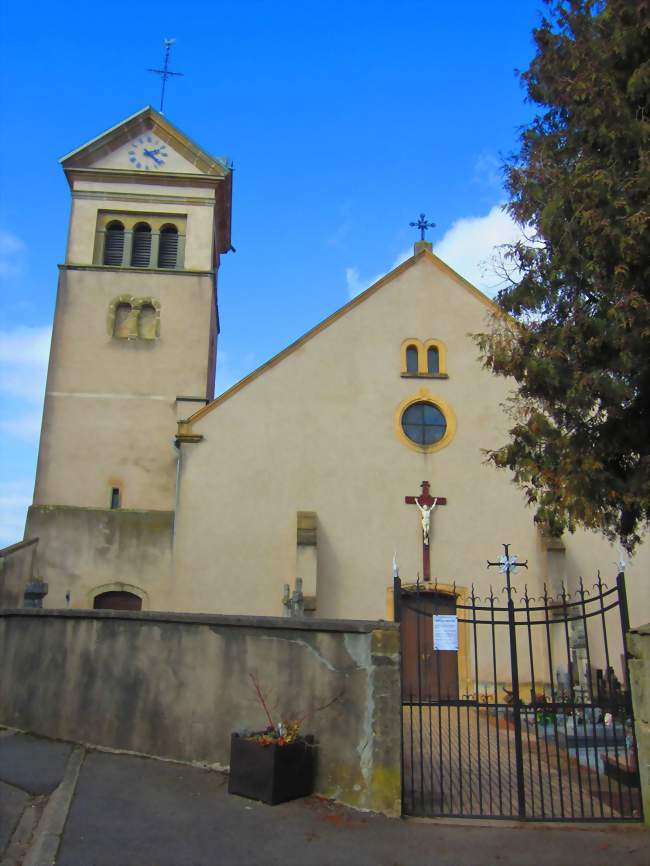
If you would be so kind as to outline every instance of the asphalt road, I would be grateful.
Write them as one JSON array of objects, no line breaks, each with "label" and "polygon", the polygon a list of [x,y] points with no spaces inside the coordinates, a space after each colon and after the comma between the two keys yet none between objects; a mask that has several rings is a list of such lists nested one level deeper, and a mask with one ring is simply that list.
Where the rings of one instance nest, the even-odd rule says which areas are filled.
[{"label": "asphalt road", "polygon": [[227,794],[227,776],[207,769],[141,757],[87,750],[77,779],[75,774],[67,808],[50,811],[59,815],[60,826],[47,826],[47,807],[31,838],[31,854],[16,860],[16,845],[7,847],[7,839],[20,823],[15,815],[59,777],[63,778],[62,752],[68,745],[19,736],[0,736],[0,809],[0,828],[11,824],[13,829],[0,836],[0,865],[45,866],[38,858],[39,833],[47,832],[57,843],[56,866],[277,866],[455,866],[569,864],[647,866],[650,859],[649,833],[638,826],[604,827],[566,825],[458,824],[394,819],[354,811],[316,797],[271,807]]}]

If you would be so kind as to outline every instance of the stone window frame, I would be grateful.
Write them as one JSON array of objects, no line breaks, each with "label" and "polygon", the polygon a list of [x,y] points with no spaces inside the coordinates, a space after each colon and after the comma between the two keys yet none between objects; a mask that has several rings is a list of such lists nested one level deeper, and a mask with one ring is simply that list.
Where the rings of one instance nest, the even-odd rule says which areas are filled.
[{"label": "stone window frame", "polygon": [[[187,222],[187,214],[138,212],[132,211],[114,211],[98,210],[93,261],[93,265],[110,268],[127,268],[139,271],[155,270],[167,273],[184,269],[185,249]],[[111,222],[121,222],[124,228],[124,240],[121,264],[104,264],[104,247],[107,228]],[[145,223],[151,228],[151,243],[149,265],[141,267],[131,264],[134,230],[136,225]],[[175,267],[159,267],[159,242],[161,229],[166,226],[174,226],[178,233],[177,259]]]},{"label": "stone window frame", "polygon": [[[151,296],[139,297],[128,294],[122,294],[115,297],[109,305],[107,316],[107,335],[118,340],[137,340],[152,341],[160,337],[160,315],[161,305],[159,300]],[[131,320],[128,333],[124,336],[115,335],[116,316],[118,307],[123,305],[129,306],[131,310]],[[140,331],[139,325],[140,314],[143,308],[148,306],[154,309],[155,322],[152,336],[143,335]]]},{"label": "stone window frame", "polygon": [[[408,338],[401,343],[401,377],[406,378],[449,379],[447,371],[447,352],[445,343],[437,338],[433,338],[423,341],[418,338]],[[438,372],[428,372],[428,353],[430,348],[435,348],[438,353]],[[418,364],[417,372],[408,371],[407,354],[410,348],[417,350]]]}]

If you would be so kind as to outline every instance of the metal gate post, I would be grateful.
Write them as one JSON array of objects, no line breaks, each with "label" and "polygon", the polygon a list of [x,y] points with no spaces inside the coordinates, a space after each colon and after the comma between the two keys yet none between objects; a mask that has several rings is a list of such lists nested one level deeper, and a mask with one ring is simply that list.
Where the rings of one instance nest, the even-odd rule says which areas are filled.
[{"label": "metal gate post", "polygon": [[401,814],[404,815],[406,811],[405,806],[404,761],[404,717],[403,694],[403,653],[402,638],[401,615],[401,581],[395,564],[393,574],[393,617],[395,622],[400,623],[400,686],[399,690],[400,702],[400,762]]},{"label": "metal gate post", "polygon": [[508,604],[508,615],[510,650],[514,720],[516,772],[518,795],[518,815],[525,818],[526,812],[522,737],[521,718],[521,706],[519,688],[518,659],[517,654],[515,612],[514,603],[511,596],[510,575],[508,569],[507,576]]},{"label": "metal gate post", "polygon": [[625,582],[625,577],[623,572],[619,572],[616,577],[622,633],[623,647],[623,653],[625,668],[624,672],[626,681],[625,685],[628,696],[630,691],[630,685],[628,655],[626,638],[630,628]]},{"label": "metal gate post", "polygon": [[512,598],[511,569],[519,566],[527,568],[527,562],[517,562],[517,557],[510,557],[508,544],[503,544],[505,553],[499,562],[488,562],[488,567],[500,566],[502,571],[505,571],[507,584],[506,585],[512,686],[512,698],[514,717],[515,751],[515,760],[518,801],[518,815],[523,819],[526,815],[526,808],[521,721],[521,706],[519,688],[518,659],[517,654],[515,608]]}]

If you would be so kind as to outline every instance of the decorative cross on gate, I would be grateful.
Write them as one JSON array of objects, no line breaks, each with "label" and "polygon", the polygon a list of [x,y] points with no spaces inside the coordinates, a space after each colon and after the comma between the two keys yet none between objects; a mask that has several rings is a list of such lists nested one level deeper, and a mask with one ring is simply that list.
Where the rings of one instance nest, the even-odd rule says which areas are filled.
[{"label": "decorative cross on gate", "polygon": [[519,562],[517,555],[511,555],[509,552],[509,544],[503,544],[505,553],[500,558],[497,562],[487,561],[487,567],[499,567],[500,572],[506,575],[506,580],[507,584],[506,589],[509,604],[510,603],[512,590],[511,583],[511,574],[514,574],[518,567],[528,568],[528,561]]},{"label": "decorative cross on gate", "polygon": [[524,778],[522,735],[521,702],[520,698],[517,647],[515,606],[512,596],[513,588],[511,584],[511,576],[519,566],[528,569],[528,560],[519,563],[517,555],[510,555],[509,544],[503,543],[504,553],[495,563],[488,560],[487,567],[499,567],[500,572],[506,575],[506,586],[508,610],[508,621],[512,685],[511,700],[512,714],[515,736],[515,768],[517,780],[518,802],[518,813],[521,818],[526,816],[526,803]]},{"label": "decorative cross on gate", "polygon": [[431,513],[436,506],[441,505],[447,505],[447,500],[443,497],[432,497],[429,492],[431,484],[427,481],[423,481],[421,485],[422,489],[422,493],[418,496],[405,496],[405,504],[415,504],[420,511],[421,515],[423,539],[423,575],[424,581],[431,581],[430,564],[430,543],[431,521]]}]

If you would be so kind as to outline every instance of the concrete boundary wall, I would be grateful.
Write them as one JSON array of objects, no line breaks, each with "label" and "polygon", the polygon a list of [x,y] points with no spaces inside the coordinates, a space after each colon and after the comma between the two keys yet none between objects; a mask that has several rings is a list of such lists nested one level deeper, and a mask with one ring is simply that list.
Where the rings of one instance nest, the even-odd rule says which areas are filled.
[{"label": "concrete boundary wall", "polygon": [[0,550],[0,608],[8,608],[19,607],[23,604],[24,592],[28,584],[34,576],[35,560],[39,538],[30,538]]},{"label": "concrete boundary wall", "polygon": [[356,807],[396,815],[400,814],[400,663],[398,626],[389,622],[298,620],[280,618],[78,610],[0,610],[0,724],[51,737],[227,768],[231,731],[261,729],[265,724],[264,712],[255,696],[250,674],[255,673],[278,719],[312,714],[303,725],[304,732],[315,734],[318,744],[317,793]]}]

